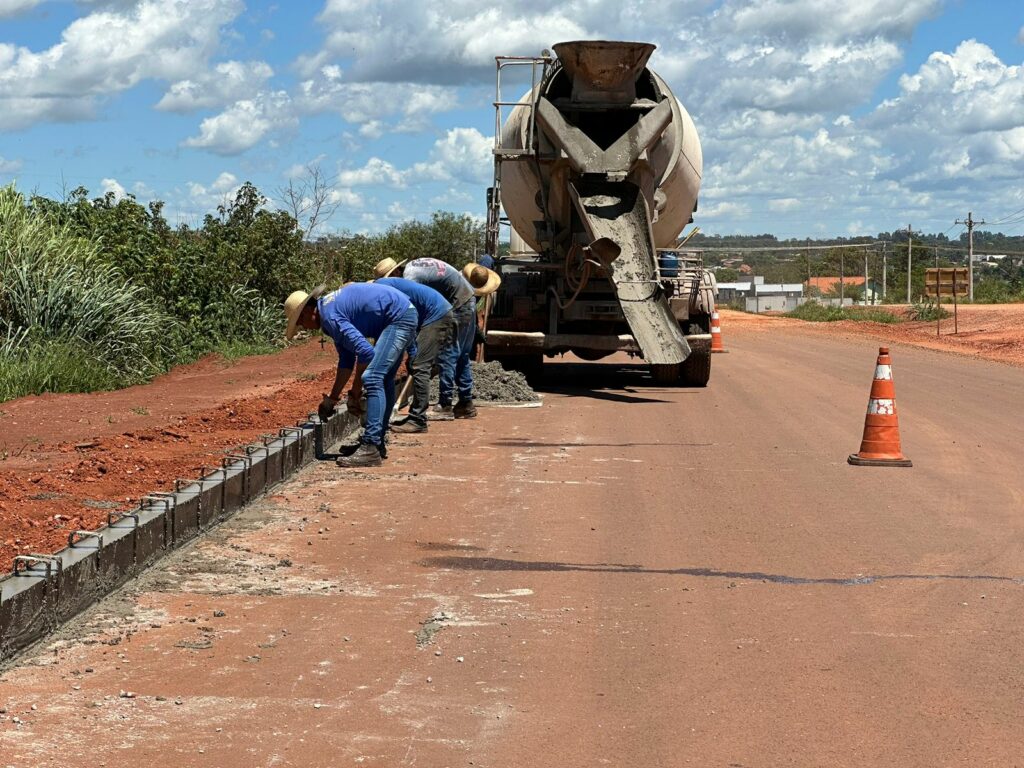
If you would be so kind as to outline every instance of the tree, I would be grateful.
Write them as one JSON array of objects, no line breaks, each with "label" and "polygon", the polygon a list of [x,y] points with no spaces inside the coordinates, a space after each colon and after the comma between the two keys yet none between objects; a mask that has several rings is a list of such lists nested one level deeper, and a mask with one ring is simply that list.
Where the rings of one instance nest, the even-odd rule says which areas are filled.
[{"label": "tree", "polygon": [[301,227],[305,234],[305,240],[311,241],[318,226],[331,218],[341,205],[341,200],[336,191],[336,178],[328,177],[317,162],[306,165],[301,175],[289,179],[286,186],[278,187],[276,191],[277,202],[295,219],[297,227]]}]

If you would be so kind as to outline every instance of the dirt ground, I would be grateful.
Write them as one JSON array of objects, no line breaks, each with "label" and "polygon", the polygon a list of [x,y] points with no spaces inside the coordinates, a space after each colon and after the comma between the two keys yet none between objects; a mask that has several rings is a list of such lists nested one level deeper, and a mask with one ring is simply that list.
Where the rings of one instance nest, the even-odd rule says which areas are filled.
[{"label": "dirt ground", "polygon": [[94,528],[105,522],[110,509],[126,508],[147,492],[170,489],[175,479],[195,477],[203,467],[217,467],[225,454],[299,420],[317,408],[321,393],[331,385],[337,360],[333,347],[323,348],[313,340],[273,355],[244,358],[231,362],[214,357],[172,371],[149,384],[112,392],[28,397],[0,404],[0,571],[9,569],[16,554],[56,550],[65,545],[70,530]]},{"label": "dirt ground", "polygon": [[733,326],[729,354],[716,356],[708,389],[661,388],[629,360],[553,365],[541,409],[484,409],[474,422],[437,422],[426,435],[397,435],[387,465],[346,472],[327,462],[311,466],[195,544],[175,553],[0,675],[0,765],[22,768],[92,768],[137,763],[151,768],[534,767],[549,766],[923,768],[1020,766],[1024,696],[1024,485],[1018,467],[1024,432],[1024,369],[904,346],[894,361],[903,443],[913,469],[851,467],[845,457],[859,446],[877,341],[789,330],[766,335]]},{"label": "dirt ground", "polygon": [[[216,466],[227,452],[302,418],[315,408],[333,373],[334,351],[315,342],[294,346],[280,354],[245,358],[229,363],[213,357],[176,370],[149,384],[118,391],[80,395],[47,395],[0,403],[0,571],[7,570],[16,554],[60,549],[71,530],[99,527],[111,509],[126,508],[147,492],[170,489],[176,478],[196,476],[202,468]],[[847,338],[870,338],[894,344],[906,344],[1024,366],[1024,305],[979,305],[960,308],[960,334],[952,335],[953,319],[942,321],[943,336],[935,338],[935,323],[810,323],[786,318],[722,311],[723,337],[727,346],[732,327],[753,333],[786,327],[791,333]]]},{"label": "dirt ground", "polygon": [[[958,312],[959,333],[954,335],[954,320],[952,316],[940,322],[940,335],[936,336],[936,323],[913,321],[895,324],[848,321],[825,323],[812,323],[778,316],[758,315],[721,309],[723,337],[727,336],[729,327],[741,327],[753,332],[783,327],[794,329],[803,328],[808,332],[831,336],[855,336],[872,338],[895,344],[904,344],[1017,365],[1024,366],[1024,304],[960,306]],[[899,314],[906,312],[906,307],[883,307]]]}]

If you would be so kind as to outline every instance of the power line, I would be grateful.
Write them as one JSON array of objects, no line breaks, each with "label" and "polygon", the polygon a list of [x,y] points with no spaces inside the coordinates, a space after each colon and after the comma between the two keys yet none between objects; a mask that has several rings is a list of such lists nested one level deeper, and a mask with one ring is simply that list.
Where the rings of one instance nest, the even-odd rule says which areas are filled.
[{"label": "power line", "polygon": [[799,251],[818,250],[827,250],[843,248],[870,248],[876,246],[885,241],[873,241],[869,243],[813,246],[803,245],[796,245],[789,247],[777,247],[773,246],[760,248],[756,247],[738,247],[734,248],[722,247],[701,247],[698,243],[694,247],[706,252],[719,252],[730,253],[753,252]]}]

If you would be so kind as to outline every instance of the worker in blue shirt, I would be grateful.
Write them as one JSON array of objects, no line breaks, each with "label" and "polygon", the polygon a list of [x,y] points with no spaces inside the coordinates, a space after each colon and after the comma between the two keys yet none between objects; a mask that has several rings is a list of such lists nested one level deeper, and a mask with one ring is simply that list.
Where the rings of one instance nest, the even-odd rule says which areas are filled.
[{"label": "worker in blue shirt", "polygon": [[427,431],[428,426],[426,414],[428,409],[431,372],[441,353],[455,341],[456,324],[451,304],[437,291],[427,286],[398,277],[376,279],[375,284],[391,287],[407,295],[418,312],[420,323],[415,342],[410,351],[410,372],[412,376],[413,396],[408,418],[395,424],[393,428],[395,432],[415,433]]},{"label": "worker in blue shirt", "polygon": [[[364,391],[367,400],[366,423],[359,447],[352,455],[339,458],[337,464],[346,467],[380,466],[385,452],[384,441],[395,399],[395,375],[405,353],[413,341],[419,322],[419,316],[409,297],[393,288],[369,283],[350,283],[324,296],[324,285],[307,294],[302,291],[293,292],[284,304],[288,324],[285,337],[292,338],[298,327],[314,330],[319,328],[334,341],[339,357],[338,369],[331,393],[325,394],[318,411],[322,419],[328,417],[334,410],[343,389],[355,369],[360,374],[354,379],[348,402],[349,410],[357,412]],[[371,338],[376,340],[376,347],[369,344]]]},{"label": "worker in blue shirt", "polygon": [[[473,384],[470,360],[476,333],[476,297],[487,295],[497,289],[502,279],[493,271],[471,263],[462,272],[445,262],[431,258],[415,259],[407,264],[386,257],[374,267],[374,275],[379,278],[394,274],[429,287],[439,292],[452,306],[457,328],[456,342],[440,355],[439,404],[427,415],[430,420],[447,420],[455,418],[472,418],[477,415],[473,401]],[[459,398],[458,404],[453,405],[454,394],[457,387]]]}]

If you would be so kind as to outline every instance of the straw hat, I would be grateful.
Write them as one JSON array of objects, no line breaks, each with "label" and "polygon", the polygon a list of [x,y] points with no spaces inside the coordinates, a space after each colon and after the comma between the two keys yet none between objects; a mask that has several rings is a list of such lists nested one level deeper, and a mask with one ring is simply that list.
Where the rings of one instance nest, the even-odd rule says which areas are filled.
[{"label": "straw hat", "polygon": [[387,277],[399,268],[405,264],[407,260],[397,262],[392,258],[388,257],[377,263],[373,269],[373,274],[376,279]]},{"label": "straw hat", "polygon": [[469,283],[474,287],[476,297],[487,296],[497,290],[501,283],[501,277],[494,271],[475,263],[468,263],[462,270],[462,274]]},{"label": "straw hat", "polygon": [[314,301],[324,293],[326,286],[321,284],[309,293],[299,290],[290,294],[286,300],[284,307],[287,323],[285,337],[289,340],[293,338],[296,332],[299,319],[302,313],[306,308],[310,301]]}]

